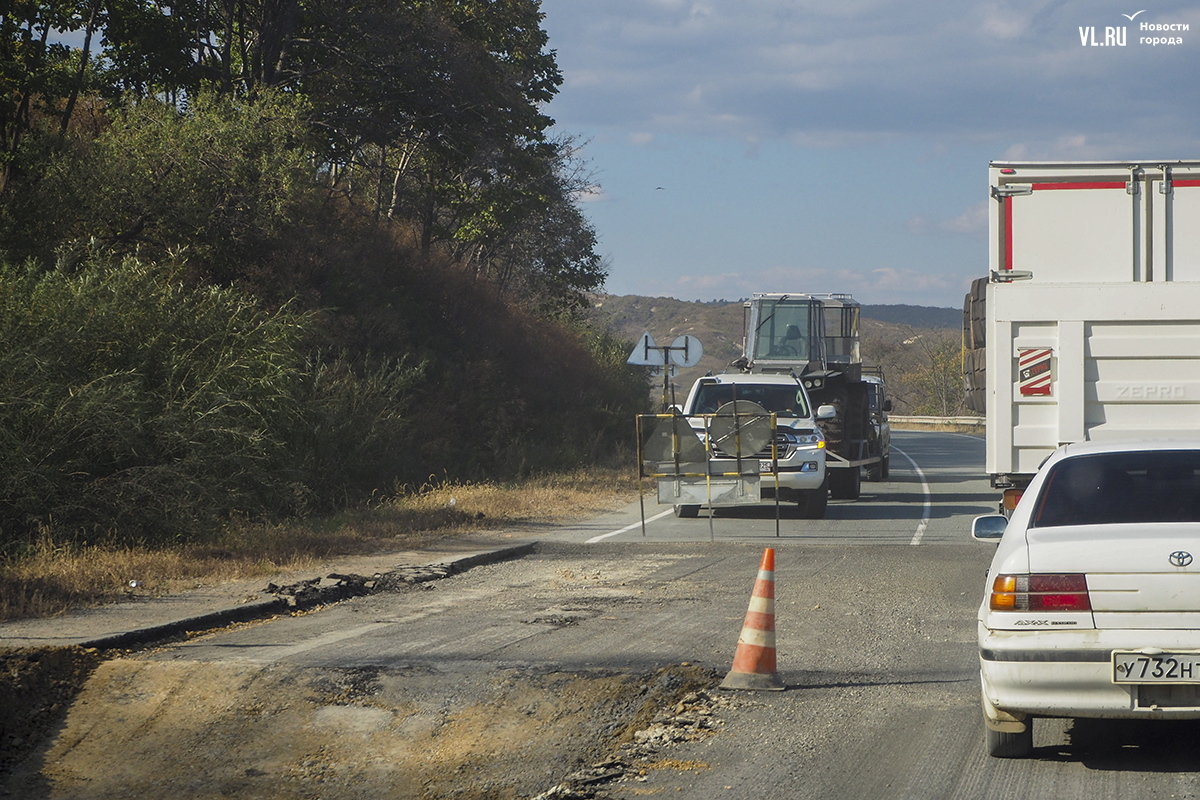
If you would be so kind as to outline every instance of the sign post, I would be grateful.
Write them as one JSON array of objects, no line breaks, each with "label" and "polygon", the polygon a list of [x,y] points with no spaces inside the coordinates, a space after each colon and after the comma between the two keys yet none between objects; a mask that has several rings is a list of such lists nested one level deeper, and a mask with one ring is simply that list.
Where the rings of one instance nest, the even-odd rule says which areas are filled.
[{"label": "sign post", "polygon": [[627,360],[629,364],[663,368],[663,382],[662,407],[665,412],[668,406],[668,388],[672,370],[668,365],[668,361],[685,368],[697,365],[703,356],[703,348],[699,340],[690,335],[679,336],[670,346],[658,346],[647,330],[642,336]]}]

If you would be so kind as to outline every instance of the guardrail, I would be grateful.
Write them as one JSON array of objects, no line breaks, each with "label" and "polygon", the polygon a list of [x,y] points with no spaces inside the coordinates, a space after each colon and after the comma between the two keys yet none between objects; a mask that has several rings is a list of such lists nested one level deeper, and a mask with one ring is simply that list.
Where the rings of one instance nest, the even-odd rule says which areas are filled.
[{"label": "guardrail", "polygon": [[985,418],[977,416],[950,416],[946,417],[928,416],[911,416],[889,415],[889,421],[895,423],[921,425],[945,425],[976,426],[981,427],[985,426]]}]

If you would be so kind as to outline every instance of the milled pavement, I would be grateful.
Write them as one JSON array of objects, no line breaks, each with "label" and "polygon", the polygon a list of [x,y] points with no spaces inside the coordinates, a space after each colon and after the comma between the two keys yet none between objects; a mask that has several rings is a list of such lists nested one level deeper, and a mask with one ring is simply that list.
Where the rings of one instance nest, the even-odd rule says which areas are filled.
[{"label": "milled pavement", "polygon": [[130,576],[126,600],[98,607],[76,610],[53,617],[0,622],[0,649],[69,646],[109,649],[142,645],[165,638],[279,614],[407,584],[415,584],[461,572],[476,566],[521,557],[533,551],[536,541],[500,542],[484,539],[446,539],[420,549],[334,559],[317,568],[193,588],[166,595],[153,595],[153,576]]}]

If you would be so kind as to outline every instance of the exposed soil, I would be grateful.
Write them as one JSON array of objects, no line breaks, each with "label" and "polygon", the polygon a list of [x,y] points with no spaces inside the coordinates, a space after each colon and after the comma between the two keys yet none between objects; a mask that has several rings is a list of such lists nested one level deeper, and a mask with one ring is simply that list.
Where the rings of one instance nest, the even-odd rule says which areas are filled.
[{"label": "exposed soil", "polygon": [[712,712],[728,699],[708,694],[716,676],[711,671],[687,665],[666,668],[653,674],[597,673],[584,674],[528,669],[433,670],[403,669],[314,670],[276,664],[171,662],[124,656],[105,661],[94,651],[65,648],[3,653],[0,680],[0,795],[19,797],[69,798],[166,797],[223,798],[444,798],[601,797],[617,781],[635,781],[651,769],[702,769],[704,765],[672,761],[660,752],[672,743],[709,735],[718,725]]}]

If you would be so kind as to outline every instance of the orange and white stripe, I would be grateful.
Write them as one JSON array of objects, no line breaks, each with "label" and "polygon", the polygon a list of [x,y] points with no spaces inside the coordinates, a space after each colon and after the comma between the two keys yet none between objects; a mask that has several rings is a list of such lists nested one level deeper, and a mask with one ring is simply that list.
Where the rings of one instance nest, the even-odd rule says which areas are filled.
[{"label": "orange and white stripe", "polygon": [[779,690],[785,688],[777,673],[777,661],[775,641],[774,580],[774,548],[766,548],[759,569],[749,606],[738,642],[731,670],[722,683],[721,688],[740,689],[764,689]]}]

